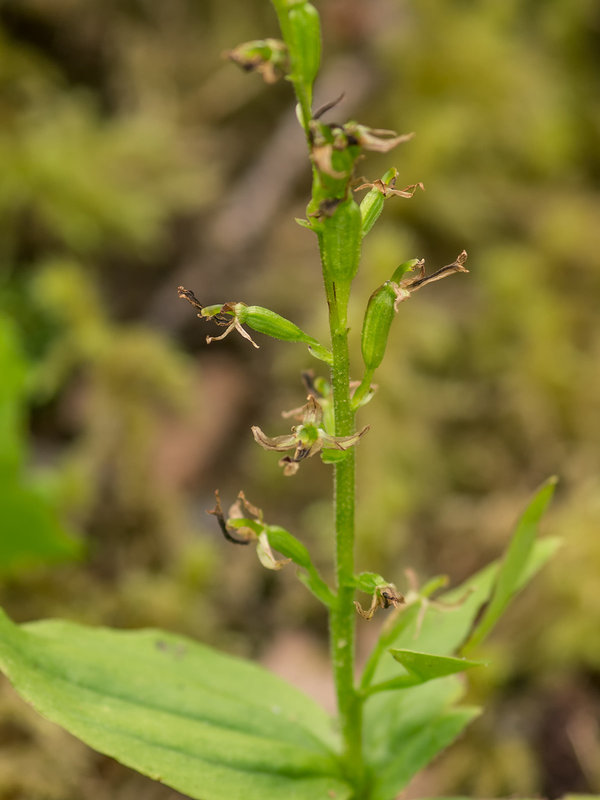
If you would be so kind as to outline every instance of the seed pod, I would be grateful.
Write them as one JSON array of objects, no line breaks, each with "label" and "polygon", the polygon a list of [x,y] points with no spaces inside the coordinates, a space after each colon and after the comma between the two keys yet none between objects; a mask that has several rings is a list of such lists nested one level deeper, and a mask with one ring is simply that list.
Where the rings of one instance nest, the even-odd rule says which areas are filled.
[{"label": "seed pod", "polygon": [[361,225],[362,219],[360,209],[356,202],[351,198],[340,203],[332,216],[323,219],[319,233],[319,241],[324,268],[325,277],[335,283],[349,285],[356,274],[359,265],[361,241]]},{"label": "seed pod", "polygon": [[235,314],[240,324],[245,324],[255,331],[284,341],[301,342],[309,344],[319,344],[316,340],[301,330],[297,325],[269,309],[258,306],[246,306],[239,302],[235,307]]},{"label": "seed pod", "polygon": [[[364,318],[361,339],[361,347],[363,359],[367,370],[372,371],[378,368],[382,361],[384,356],[390,329],[395,313],[395,309],[400,293],[404,291],[392,280],[386,282],[375,291],[371,296],[368,303]],[[394,277],[401,275],[413,268],[418,262],[417,258],[400,265],[394,273]]]},{"label": "seed pod", "polygon": [[[374,186],[365,196],[361,202],[360,206],[362,221],[362,236],[364,237],[371,229],[382,212],[384,206],[385,196],[383,192],[378,188]],[[395,176],[396,172],[395,168],[391,168],[384,175],[381,180],[382,184],[386,184]]]},{"label": "seed pod", "polygon": [[294,83],[301,84],[311,94],[312,86],[319,69],[321,53],[321,35],[319,14],[313,5],[307,2],[302,2],[289,9],[286,42],[288,46],[292,71],[290,78]]},{"label": "seed pod", "polygon": [[242,303],[237,303],[234,308],[236,318],[240,324],[245,324],[253,330],[279,340],[304,343],[308,345],[310,350],[313,355],[329,364],[332,364],[332,356],[330,351],[318,342],[315,338],[308,335],[295,324],[271,310],[258,306],[246,306]]}]

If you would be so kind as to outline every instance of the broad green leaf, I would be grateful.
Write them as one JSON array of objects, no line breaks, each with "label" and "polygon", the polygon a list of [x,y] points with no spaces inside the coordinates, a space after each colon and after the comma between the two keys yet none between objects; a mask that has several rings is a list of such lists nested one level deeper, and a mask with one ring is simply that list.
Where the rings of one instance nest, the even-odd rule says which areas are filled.
[{"label": "broad green leaf", "polygon": [[462,651],[471,650],[487,636],[502,614],[519,587],[521,578],[525,571],[532,554],[539,523],[553,496],[557,480],[554,476],[544,483],[537,492],[519,521],[510,543],[500,565],[489,602],[480,620],[476,625]]},{"label": "broad green leaf", "polygon": [[17,627],[0,611],[0,665],[15,687],[42,715],[59,724],[97,750],[197,800],[230,800],[236,796],[249,800],[279,800],[284,797],[296,800],[348,800],[351,789],[340,776],[329,719],[323,710],[303,694],[256,665],[217,652],[185,638],[153,630],[129,632],[90,628],[62,621],[44,621]]}]

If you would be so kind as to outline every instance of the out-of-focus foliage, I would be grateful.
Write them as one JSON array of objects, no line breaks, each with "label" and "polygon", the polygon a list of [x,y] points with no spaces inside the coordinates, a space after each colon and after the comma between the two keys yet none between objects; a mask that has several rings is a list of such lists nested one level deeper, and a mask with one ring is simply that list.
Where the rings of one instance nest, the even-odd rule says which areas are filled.
[{"label": "out-of-focus foliage", "polygon": [[[313,460],[302,481],[282,478],[274,459],[253,446],[250,423],[277,434],[277,414],[304,402],[298,372],[308,364],[303,350],[261,340],[259,352],[231,339],[204,349],[205,328],[175,296],[183,277],[205,302],[239,300],[271,307],[317,337],[326,329],[320,301],[312,312],[309,299],[320,292],[315,242],[292,219],[303,214],[307,186],[286,170],[292,155],[273,163],[292,95],[283,83],[270,88],[221,60],[221,52],[245,40],[276,33],[268,0],[174,0],[167,3],[6,0],[0,9],[0,309],[14,324],[1,329],[25,351],[28,390],[15,412],[29,434],[27,475],[44,475],[39,492],[86,541],[85,563],[13,576],[3,584],[4,603],[17,618],[60,615],[127,626],[151,624],[177,629],[242,650],[248,641],[261,652],[281,629],[320,624],[312,599],[285,577],[261,575],[251,554],[229,553],[201,517],[216,486],[232,496],[241,488],[277,522],[309,541],[326,566],[330,557],[318,532],[330,524],[328,468]],[[465,246],[471,273],[428,288],[403,304],[393,327],[377,396],[364,412],[372,428],[359,446],[359,567],[382,572],[402,588],[404,567],[460,578],[500,551],[517,512],[536,485],[553,472],[560,476],[557,504],[545,529],[566,539],[561,555],[481,654],[497,666],[471,677],[473,698],[493,707],[432,772],[426,794],[561,794],[567,790],[600,790],[597,725],[600,609],[597,589],[600,452],[599,197],[600,10],[595,0],[457,3],[395,0],[319,0],[329,55],[323,79],[338,70],[327,95],[317,86],[316,105],[355,87],[357,73],[371,81],[361,103],[347,114],[344,100],[329,116],[418,134],[396,154],[400,186],[423,180],[427,192],[387,202],[382,222],[368,236],[355,302],[355,370],[359,364],[360,318],[369,295],[407,257],[425,257],[431,268],[447,263]],[[6,690],[1,709],[6,759],[0,762],[0,795],[31,800],[105,796],[162,798],[173,797],[73,746],[73,774],[60,772],[47,756],[55,741],[36,719],[19,716]],[[359,167],[371,181],[389,165],[372,156]],[[270,226],[260,228],[261,207],[277,197]],[[16,447],[3,429],[0,460]],[[2,403],[12,373],[2,365]],[[200,351],[199,367],[188,355]]]},{"label": "out-of-focus foliage", "polygon": [[26,365],[20,351],[15,330],[6,319],[0,321],[0,373],[2,377],[0,388],[0,501],[1,524],[0,545],[0,574],[5,574],[37,564],[59,561],[75,557],[80,549],[77,541],[63,529],[51,499],[44,496],[43,487],[25,475],[26,450],[22,418],[24,387],[26,376]]}]

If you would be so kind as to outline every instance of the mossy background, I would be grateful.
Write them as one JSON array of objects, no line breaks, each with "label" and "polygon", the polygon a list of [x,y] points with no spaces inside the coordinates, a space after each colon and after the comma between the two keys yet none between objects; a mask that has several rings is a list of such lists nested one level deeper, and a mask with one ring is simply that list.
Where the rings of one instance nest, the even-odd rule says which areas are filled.
[{"label": "mossy background", "polygon": [[[226,503],[241,489],[275,522],[304,539],[326,571],[331,554],[330,469],[313,458],[290,480],[253,441],[248,426],[256,423],[272,436],[289,428],[278,412],[303,404],[300,370],[321,367],[301,347],[263,340],[259,352],[237,337],[206,347],[207,328],[177,296],[176,286],[185,283],[207,304],[237,299],[272,307],[315,335],[325,337],[326,320],[315,241],[292,220],[303,215],[310,179],[301,136],[293,122],[289,85],[268,86],[222,59],[222,52],[246,39],[278,34],[268,0],[113,1],[5,0],[0,9],[0,539],[1,603],[16,620],[56,616],[121,627],[162,626],[264,661],[328,700],[325,621],[320,609],[289,572],[266,573],[252,554],[226,544],[205,512],[218,486]],[[410,789],[410,796],[444,794],[559,796],[567,791],[600,792],[600,535],[600,256],[600,8],[595,0],[482,0],[478,3],[388,0],[321,0],[326,60],[315,98],[318,105],[346,90],[346,98],[328,117],[418,133],[412,142],[385,156],[370,155],[360,166],[370,181],[395,163],[401,186],[423,180],[427,192],[388,202],[382,220],[367,239],[353,303],[354,375],[360,372],[358,343],[362,310],[371,291],[409,257],[425,257],[431,268],[450,262],[464,246],[472,273],[429,287],[404,304],[394,325],[376,399],[360,415],[372,428],[359,447],[359,566],[405,586],[404,569],[411,565],[422,578],[443,572],[456,582],[501,551],[516,517],[534,488],[551,473],[562,479],[544,530],[564,537],[562,553],[517,603],[481,654],[492,666],[471,674],[471,697],[486,704],[486,715]],[[38,718],[2,682],[0,696],[0,800],[165,799],[177,795],[106,760]],[[359,622],[363,651],[380,622]]]}]

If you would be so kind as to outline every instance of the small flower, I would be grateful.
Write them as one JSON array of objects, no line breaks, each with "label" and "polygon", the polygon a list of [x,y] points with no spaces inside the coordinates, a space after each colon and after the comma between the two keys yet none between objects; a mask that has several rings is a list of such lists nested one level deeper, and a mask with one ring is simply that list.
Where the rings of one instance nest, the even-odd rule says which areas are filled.
[{"label": "small flower", "polygon": [[266,449],[281,452],[294,450],[293,456],[285,456],[278,462],[287,477],[296,473],[302,460],[312,456],[326,448],[344,451],[355,445],[367,430],[368,426],[364,427],[361,431],[348,436],[336,436],[329,434],[321,427],[323,419],[323,410],[312,393],[307,399],[307,403],[301,409],[302,419],[301,424],[293,427],[290,434],[273,437],[269,437],[257,426],[252,426],[252,432],[256,442]]}]

